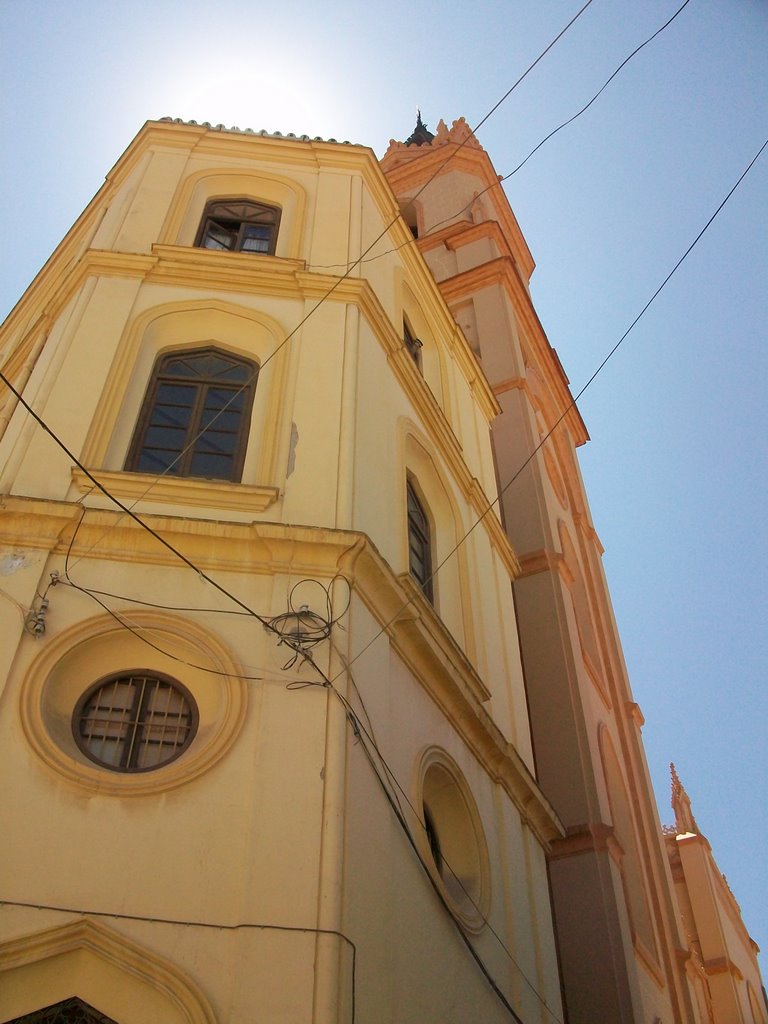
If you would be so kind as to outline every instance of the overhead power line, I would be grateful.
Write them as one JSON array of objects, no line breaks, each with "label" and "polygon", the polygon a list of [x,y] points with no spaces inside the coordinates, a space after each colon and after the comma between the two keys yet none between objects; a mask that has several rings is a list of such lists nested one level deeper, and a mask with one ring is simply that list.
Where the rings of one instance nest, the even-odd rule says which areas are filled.
[{"label": "overhead power line", "polygon": [[[699,232],[625,331],[539,443],[500,490],[497,498],[490,502],[484,511],[435,568],[429,578],[434,579],[438,573],[498,503],[501,497],[527,466],[596,378],[667,284],[727,203],[768,145],[767,138]],[[101,491],[119,508],[202,578],[267,628],[271,628],[269,619],[260,615],[203,571],[190,559],[154,530],[129,508],[109,492],[77,458],[29,404],[0,370],[0,379],[41,427],[95,485]],[[409,598],[397,611],[349,661],[349,665],[362,656],[412,602]]]},{"label": "overhead power line", "polygon": [[[199,438],[230,406],[247,387],[251,386],[260,372],[288,343],[359,265],[363,263],[367,255],[400,219],[399,211],[363,252],[328,289],[250,376],[200,432],[193,437],[175,459],[149,483],[143,493],[134,500],[130,506],[120,506],[123,510],[134,509],[171,470],[176,463],[186,454]],[[453,159],[475,133],[498,109],[587,9],[594,0],[587,0],[584,4],[503,95],[470,131],[469,135],[457,146],[435,170],[417,192],[415,198],[432,182]],[[107,492],[99,485],[101,491]]]},{"label": "overhead power line", "polygon": [[[571,399],[555,422],[506,483],[500,487],[497,497],[491,501],[480,515],[435,568],[427,580],[433,580],[490,512],[499,504],[501,498],[529,464],[578,402],[650,307],[700,240],[742,182],[768,145],[768,139],[766,139],[701,229],[620,337],[577,393]],[[350,661],[350,665],[365,653],[380,636],[386,632],[412,602],[414,598],[409,598],[403,604]],[[331,681],[336,680],[341,673],[337,673]]]},{"label": "overhead power line", "polygon": [[[480,196],[500,186],[518,172],[539,149],[561,130],[574,122],[588,110],[610,83],[631,60],[636,55],[666,29],[692,0],[685,0],[670,18],[639,45],[623,60],[609,77],[582,108],[543,137],[514,169],[493,182],[473,196],[471,200],[453,213],[430,226],[430,233],[434,233],[439,228],[460,216],[472,206]],[[364,259],[359,262],[370,263],[407,247],[417,245],[417,238],[410,237],[400,245]],[[319,265],[314,264],[312,270],[328,270],[348,264]],[[416,196],[410,200],[411,204]],[[434,176],[428,180],[434,180]]]}]

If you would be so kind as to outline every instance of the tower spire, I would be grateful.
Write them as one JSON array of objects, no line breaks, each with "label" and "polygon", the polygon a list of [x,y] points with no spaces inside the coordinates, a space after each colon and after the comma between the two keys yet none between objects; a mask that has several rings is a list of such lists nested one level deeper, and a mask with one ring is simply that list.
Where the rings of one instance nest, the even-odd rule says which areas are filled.
[{"label": "tower spire", "polygon": [[405,142],[406,146],[415,145],[419,146],[427,144],[431,144],[435,137],[428,129],[426,124],[422,120],[420,108],[417,108],[417,117],[416,126],[413,132]]},{"label": "tower spire", "polygon": [[677,773],[674,763],[670,763],[671,781],[671,805],[675,814],[675,826],[678,833],[699,833],[699,829],[692,811],[690,799]]}]

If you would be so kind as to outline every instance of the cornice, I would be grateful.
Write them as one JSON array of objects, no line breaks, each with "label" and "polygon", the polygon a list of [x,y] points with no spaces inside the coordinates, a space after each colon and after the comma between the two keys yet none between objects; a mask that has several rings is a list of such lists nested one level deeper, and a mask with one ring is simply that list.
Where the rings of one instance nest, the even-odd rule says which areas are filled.
[{"label": "cornice", "polygon": [[567,573],[566,583],[572,582],[562,553],[546,549],[540,549],[520,556],[520,576],[524,578],[544,572],[550,572]]},{"label": "cornice", "polygon": [[605,852],[618,855],[620,859],[623,852],[615,838],[613,826],[600,822],[588,822],[568,827],[564,835],[552,844],[547,856],[550,861],[581,855],[585,853]]},{"label": "cornice", "polygon": [[[110,493],[132,503],[139,502],[148,494],[147,501],[154,503],[171,503],[182,506],[229,509],[245,512],[263,512],[279,498],[279,488],[252,486],[221,481],[163,476],[158,477],[150,474],[98,470],[96,474],[99,480]],[[72,479],[80,494],[88,494],[95,488],[87,475],[77,467],[71,467]]]},{"label": "cornice", "polygon": [[597,532],[588,514],[578,510],[574,510],[572,514],[572,519],[575,525],[580,531],[583,537],[593,544],[599,556],[604,555],[604,548]]},{"label": "cornice", "polygon": [[381,166],[395,192],[401,194],[423,185],[426,180],[458,170],[474,175],[479,179],[482,187],[477,194],[482,194],[492,203],[503,231],[510,243],[522,271],[529,279],[535,267],[535,262],[501,184],[501,178],[496,172],[488,155],[473,138],[468,144],[439,139],[437,145],[391,149],[381,160]]},{"label": "cornice", "polygon": [[[151,256],[90,249],[63,278],[51,306],[58,312],[89,276],[135,279],[150,282],[202,288],[209,294],[213,286],[252,294],[332,301],[357,304],[368,321],[386,354],[398,380],[425,424],[431,440],[442,454],[465,498],[472,506],[511,576],[519,573],[519,565],[510,543],[495,513],[487,511],[491,503],[477,479],[472,476],[464,460],[461,446],[449,422],[413,361],[407,355],[402,342],[369,282],[365,279],[312,273],[305,270],[303,261],[237,253],[221,253],[184,246],[154,244]],[[455,347],[459,365],[488,422],[498,414],[499,408],[487,382],[474,358],[462,360],[460,355],[469,349],[462,335],[462,344]],[[460,333],[447,311],[454,332]],[[48,319],[55,315],[53,309],[48,309]],[[190,503],[202,505],[204,501]]]},{"label": "cornice", "polygon": [[[390,637],[395,647],[449,719],[488,773],[506,792],[541,844],[547,849],[550,842],[564,834],[562,823],[517,751],[506,739],[480,701],[487,690],[422,593],[407,574],[394,578],[382,571],[383,561],[373,545],[367,544],[356,561],[354,580],[360,584],[360,594],[372,614]],[[449,643],[435,644],[435,630],[443,631]]]},{"label": "cornice", "polygon": [[712,976],[725,973],[730,974],[737,983],[744,982],[744,977],[741,971],[735,963],[727,956],[712,958],[704,961],[704,969],[707,975]]},{"label": "cornice", "polygon": [[465,300],[484,288],[499,286],[504,288],[512,302],[516,314],[525,328],[522,336],[529,339],[533,349],[530,354],[535,364],[541,368],[543,377],[549,385],[554,403],[553,422],[566,411],[565,419],[574,437],[577,446],[589,440],[588,432],[571,394],[568,381],[557,354],[550,345],[527,291],[522,284],[511,256],[505,255],[483,263],[474,268],[457,274],[440,282],[439,287],[449,306]]},{"label": "cornice", "polygon": [[[350,582],[354,593],[364,602],[404,662],[413,670],[414,676],[449,719],[487,772],[503,787],[543,846],[564,833],[558,818],[515,748],[509,743],[482,704],[491,693],[443,623],[409,578],[397,576],[365,535],[349,531],[256,522],[246,524],[147,514],[142,522],[171,543],[202,570],[246,575],[286,572],[329,579],[341,572]],[[183,563],[150,534],[121,512],[90,507],[81,522],[82,504],[8,495],[0,514],[0,542],[78,559],[103,560],[178,568]]]},{"label": "cornice", "polygon": [[[683,832],[666,837],[670,844],[674,844],[675,852],[679,858],[681,849],[697,846],[706,862],[707,872],[713,891],[713,896],[717,897],[720,906],[722,906],[746,949],[755,955],[759,948],[750,935],[742,916],[741,909],[725,877],[719,868],[712,853],[711,844],[702,833]],[[684,884],[688,887],[688,879],[685,864],[681,857],[681,863]]]},{"label": "cornice", "polygon": [[[307,271],[303,261],[239,253],[223,253],[185,246],[153,244],[151,254],[135,254],[89,249],[74,266],[65,268],[60,285],[43,316],[50,322],[88,276],[138,279],[151,282],[203,288],[208,292],[213,287],[253,294],[359,303],[382,342],[384,336],[398,339],[396,345],[384,344],[386,351],[402,348],[402,343],[368,281],[362,278],[336,276]],[[442,337],[453,355],[475,398],[489,422],[501,412],[489,384],[450,313],[445,309],[444,316],[447,331]]]},{"label": "cornice", "polygon": [[494,242],[500,255],[511,259],[524,289],[528,290],[528,281],[521,269],[513,247],[498,221],[494,220],[473,221],[467,220],[452,223],[446,227],[423,236],[417,240],[418,249],[423,253],[442,246],[452,251],[457,251],[463,247],[483,239]]},{"label": "cornice", "polygon": [[516,377],[518,378],[510,378],[493,384],[492,389],[495,396],[507,393],[514,390],[521,390],[530,395],[531,391],[529,382],[524,378]]},{"label": "cornice", "polygon": [[625,710],[628,718],[636,727],[639,731],[645,724],[645,719],[641,709],[638,703],[630,700],[625,702]]}]

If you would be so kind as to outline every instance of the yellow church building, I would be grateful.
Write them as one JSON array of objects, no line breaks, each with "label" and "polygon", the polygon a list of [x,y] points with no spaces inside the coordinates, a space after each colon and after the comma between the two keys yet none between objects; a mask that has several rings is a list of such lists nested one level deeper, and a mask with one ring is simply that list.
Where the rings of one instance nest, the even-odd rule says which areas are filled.
[{"label": "yellow church building", "polygon": [[167,120],[146,123],[3,325],[0,334],[0,739],[2,866],[0,873],[0,1022],[346,1024],[768,1023],[754,946],[675,777],[676,831],[663,835],[645,766],[638,709],[631,694],[574,450],[589,438],[527,292],[533,260],[489,159],[462,119],[392,144],[380,162],[366,146]]}]

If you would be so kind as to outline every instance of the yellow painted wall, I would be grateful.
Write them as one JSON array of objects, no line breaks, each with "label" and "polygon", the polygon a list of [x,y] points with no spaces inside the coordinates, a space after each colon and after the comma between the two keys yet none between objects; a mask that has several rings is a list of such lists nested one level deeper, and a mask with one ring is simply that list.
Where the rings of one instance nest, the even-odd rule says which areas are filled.
[{"label": "yellow painted wall", "polygon": [[[315,662],[375,733],[381,752],[418,810],[425,751],[443,751],[472,810],[484,864],[481,905],[508,952],[479,917],[468,933],[492,975],[528,1021],[561,1014],[545,866],[545,845],[560,832],[554,812],[536,786],[510,583],[516,560],[493,511],[452,559],[451,553],[496,493],[488,423],[498,410],[487,382],[419,254],[400,246],[408,231],[399,220],[381,242],[391,252],[340,281],[328,265],[347,265],[391,220],[397,205],[370,150],[223,132],[172,123],[146,125],[3,328],[0,345],[26,398],[83,465],[192,562],[264,618],[287,612],[290,590],[307,578],[335,588],[333,639],[314,650]],[[0,887],[0,1019],[8,1020],[74,992],[117,1020],[351,1021],[354,953],[356,1020],[506,1019],[506,1012],[469,954],[384,798],[339,699],[310,664],[288,664],[292,652],[112,504],[17,404],[0,428],[0,558],[3,636],[0,711],[3,833],[13,837]],[[261,363],[241,483],[155,478],[122,471],[154,360],[165,352],[211,343]],[[70,723],[75,703],[87,685],[112,672],[139,668],[168,674],[187,685],[200,711],[200,728],[189,749],[169,766],[131,776],[97,767],[74,745]],[[276,256],[207,252],[192,245],[206,200],[223,195],[246,196],[283,207]],[[419,482],[432,515],[436,556],[450,558],[437,580],[434,610],[408,577],[405,483],[409,471]],[[404,308],[425,339],[423,377],[401,347]],[[22,626],[55,572],[66,578],[49,589],[44,635],[34,639]],[[430,854],[417,813],[409,811],[418,849],[428,866]],[[325,615],[321,589],[303,585],[307,604]],[[344,584],[330,582],[340,571],[352,585],[351,607],[344,613]],[[344,667],[378,636],[352,667],[359,694]]]}]

